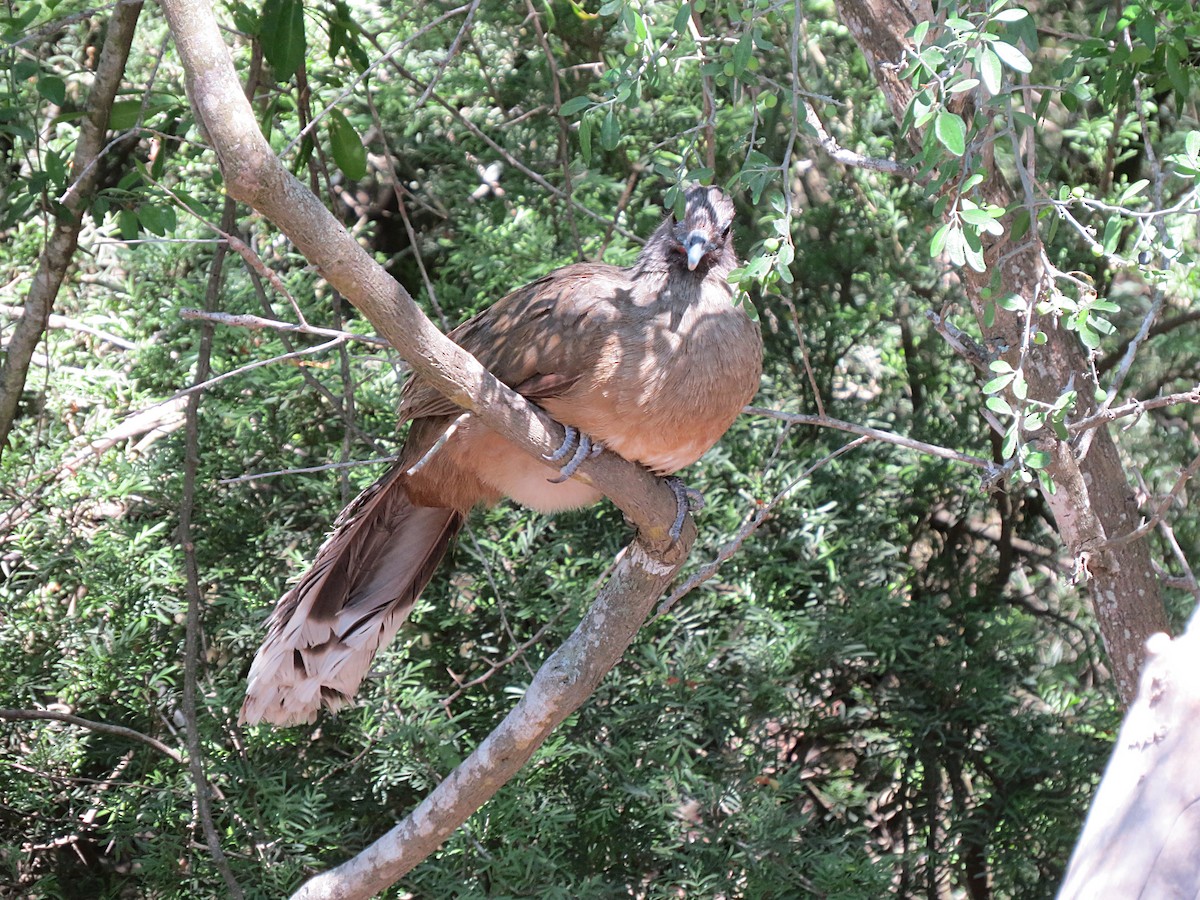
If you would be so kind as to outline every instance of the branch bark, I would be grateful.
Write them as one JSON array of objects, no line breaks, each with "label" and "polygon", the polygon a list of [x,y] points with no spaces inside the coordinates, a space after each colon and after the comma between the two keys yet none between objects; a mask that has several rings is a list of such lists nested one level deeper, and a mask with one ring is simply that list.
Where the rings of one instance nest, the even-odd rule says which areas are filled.
[{"label": "branch bark", "polygon": [[[1047,439],[1053,462],[1046,469],[1058,490],[1044,495],[1064,543],[1076,561],[1077,575],[1087,582],[1119,694],[1126,704],[1134,698],[1144,644],[1151,635],[1168,629],[1159,584],[1144,540],[1113,547],[1107,539],[1133,531],[1140,520],[1137,505],[1113,439],[1106,428],[1099,428],[1089,450],[1080,459],[1071,443]],[[963,270],[964,288],[985,337],[991,345],[1012,348],[1005,357],[1015,364],[1026,328],[1025,313],[998,309],[990,326],[985,315],[993,275],[998,273],[1001,283],[997,296],[1015,294],[1030,301],[1038,297],[1048,277],[1040,242],[1032,235],[1016,245],[1008,239],[1012,219],[1005,219],[1005,234],[984,247],[988,273]],[[898,0],[838,0],[839,16],[859,44],[898,122],[912,98],[912,86],[900,77],[909,30],[920,21],[937,22],[929,0],[908,4]],[[1087,416],[1093,386],[1084,355],[1076,337],[1065,329],[1045,328],[1049,340],[1043,345],[1026,347],[1023,368],[1029,384],[1029,397],[1051,403],[1072,383],[1079,389],[1082,416]],[[987,202],[1011,209],[1017,196],[1003,174],[993,167],[979,188]],[[919,147],[919,136],[915,129],[907,137]]]},{"label": "branch bark", "polygon": [[[403,286],[395,282],[346,232],[321,203],[280,164],[263,137],[243,93],[210,6],[203,0],[163,0],[162,5],[187,75],[188,94],[196,116],[217,155],[230,196],[250,204],[282,230],[330,284],[350,300],[421,376],[489,427],[532,454],[547,454],[560,446],[563,430],[549,416],[495,379],[472,356],[442,335],[421,312]],[[543,665],[523,698],[491,735],[395,829],[348,863],[313,879],[296,897],[366,897],[391,884],[427,856],[520,769],[554,727],[581,705],[626,649],[658,597],[683,562],[696,534],[689,516],[681,540],[672,543],[668,533],[676,512],[675,495],[649,472],[608,452],[585,463],[576,475],[605,492],[638,528],[638,536],[572,636]]]},{"label": "branch bark", "polygon": [[0,375],[0,452],[2,456],[15,420],[19,401],[36,347],[47,327],[53,305],[78,245],[83,213],[93,196],[99,173],[98,161],[103,149],[113,103],[122,79],[142,5],[141,0],[116,4],[108,24],[108,30],[100,56],[93,88],[89,96],[87,114],[81,126],[72,168],[73,178],[67,192],[60,200],[63,209],[47,242],[25,300],[23,312],[14,328]]}]

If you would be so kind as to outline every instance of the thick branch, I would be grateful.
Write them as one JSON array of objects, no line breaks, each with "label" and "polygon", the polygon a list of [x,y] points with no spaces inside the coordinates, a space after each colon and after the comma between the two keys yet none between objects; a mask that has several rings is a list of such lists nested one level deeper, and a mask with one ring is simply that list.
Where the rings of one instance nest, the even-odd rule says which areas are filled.
[{"label": "thick branch", "polygon": [[[310,192],[285,170],[270,150],[239,87],[230,57],[210,8],[201,0],[162,0],[187,75],[189,97],[218,157],[230,196],[247,202],[279,226],[327,281],[357,307],[425,380],[496,432],[532,454],[549,454],[561,444],[562,429],[546,414],[495,379],[473,357],[438,332],[408,295],[346,232]],[[300,897],[365,897],[378,892],[420,862],[520,769],[554,727],[582,704],[627,647],[658,596],[685,558],[696,532],[689,518],[681,540],[672,543],[668,533],[677,506],[673,492],[642,468],[606,452],[586,463],[577,475],[609,495],[639,528],[639,537],[570,639],[543,666],[520,703],[462,764],[394,830],[342,867],[319,876],[300,890]]]}]

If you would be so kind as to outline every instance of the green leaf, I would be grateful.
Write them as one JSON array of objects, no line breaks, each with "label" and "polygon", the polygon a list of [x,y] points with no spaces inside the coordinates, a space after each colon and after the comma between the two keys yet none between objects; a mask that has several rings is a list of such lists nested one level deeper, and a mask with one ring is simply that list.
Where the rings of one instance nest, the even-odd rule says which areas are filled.
[{"label": "green leaf", "polygon": [[56,76],[44,75],[37,79],[37,90],[40,95],[50,102],[61,107],[66,101],[66,85],[64,80]]},{"label": "green leaf", "polygon": [[110,113],[109,128],[115,131],[123,131],[134,127],[138,122],[142,112],[143,102],[140,98],[136,100],[123,100],[114,102]]},{"label": "green leaf", "polygon": [[117,217],[118,226],[121,238],[128,241],[136,239],[140,230],[140,224],[138,216],[133,210],[127,209],[121,209]]},{"label": "green leaf", "polygon": [[571,116],[589,107],[592,103],[591,98],[585,95],[581,95],[570,99],[561,105],[559,112],[564,117]]},{"label": "green leaf", "polygon": [[985,405],[991,410],[999,414],[1008,416],[1013,414],[1012,408],[1004,398],[999,396],[991,396],[985,401]]},{"label": "green leaf", "polygon": [[949,223],[941,226],[934,234],[931,240],[930,247],[930,254],[931,258],[939,256],[945,248],[947,235],[951,227]]},{"label": "green leaf", "polygon": [[288,80],[298,69],[305,58],[306,50],[302,0],[265,0],[259,32],[265,57],[281,80]]},{"label": "green leaf", "polygon": [[991,48],[1004,64],[1018,72],[1026,74],[1032,72],[1032,64],[1017,47],[1002,40],[996,40],[991,43]]},{"label": "green leaf", "polygon": [[614,150],[617,146],[619,142],[621,133],[619,124],[615,116],[614,112],[610,107],[601,125],[600,134],[600,143],[602,148],[608,151]]},{"label": "green leaf", "polygon": [[1113,215],[1106,222],[1102,238],[1102,244],[1106,253],[1111,254],[1115,252],[1118,243],[1121,237],[1122,219],[1120,215]]},{"label": "green leaf", "polygon": [[1050,461],[1050,454],[1045,451],[1035,450],[1027,453],[1024,460],[1025,464],[1030,468],[1037,469],[1041,469],[1048,465]]},{"label": "green leaf", "polygon": [[1015,377],[1015,373],[1008,373],[989,380],[984,384],[982,389],[985,394],[994,394],[1006,388]]},{"label": "green leaf", "polygon": [[174,230],[176,226],[176,216],[173,206],[161,204],[144,204],[137,210],[137,218],[146,231],[161,237]]},{"label": "green leaf", "polygon": [[580,118],[578,132],[581,155],[585,164],[590,166],[592,157],[592,144],[591,139],[592,133],[590,116],[585,115]]},{"label": "green leaf", "polygon": [[1183,66],[1183,60],[1189,57],[1187,45],[1173,43],[1167,46],[1165,56],[1165,69],[1172,86],[1181,97],[1187,97],[1190,87],[1190,73],[1188,67]]},{"label": "green leaf", "polygon": [[956,156],[964,156],[966,143],[966,126],[961,116],[944,109],[938,112],[935,123],[935,134],[940,143]]},{"label": "green leaf", "polygon": [[745,32],[734,48],[733,60],[736,72],[740,72],[744,70],[749,62],[753,52],[753,41],[751,32]]},{"label": "green leaf", "polygon": [[332,109],[328,118],[330,142],[333,157],[337,165],[349,180],[358,181],[365,177],[367,170],[366,150],[359,135],[342,112],[337,109]]},{"label": "green leaf", "polygon": [[672,28],[674,32],[682,34],[686,29],[691,16],[691,4],[684,2],[680,7],[675,17]]},{"label": "green leaf", "polygon": [[994,21],[1004,23],[1010,23],[1019,21],[1029,16],[1026,10],[1019,8],[1011,8],[1000,11],[992,17]]}]

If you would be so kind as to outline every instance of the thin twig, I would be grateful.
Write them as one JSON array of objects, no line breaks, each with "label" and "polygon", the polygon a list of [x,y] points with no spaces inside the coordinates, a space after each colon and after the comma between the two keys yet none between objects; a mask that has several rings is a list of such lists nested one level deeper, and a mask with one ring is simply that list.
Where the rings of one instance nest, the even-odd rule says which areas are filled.
[{"label": "thin twig", "polygon": [[205,311],[193,308],[185,308],[179,312],[181,318],[188,321],[203,321],[235,327],[255,329],[271,329],[286,332],[335,338],[341,341],[356,341],[390,349],[391,345],[383,338],[373,335],[362,335],[342,330],[330,329],[304,324],[298,324],[246,314],[236,314]]},{"label": "thin twig", "polygon": [[793,425],[809,425],[840,430],[903,447],[930,455],[976,467],[990,473],[996,468],[995,462],[883,430],[835,419],[827,416],[793,413],[758,407],[746,407],[744,412],[751,415],[758,415],[777,419]]},{"label": "thin twig", "polygon": [[94,732],[111,735],[138,742],[150,747],[178,763],[185,762],[181,753],[155,738],[127,727],[87,719],[71,714],[48,710],[35,710],[4,708],[0,710],[0,719],[13,721],[30,720],[44,720],[57,721],[81,727]]},{"label": "thin twig", "polygon": [[1099,427],[1121,418],[1142,414],[1146,411],[1183,404],[1200,405],[1200,383],[1190,390],[1145,400],[1134,400],[1089,416],[1067,426],[1069,433],[1075,434]]},{"label": "thin twig", "polygon": [[450,65],[459,53],[464,37],[468,34],[476,12],[482,0],[473,0],[466,12],[464,19],[444,58],[439,64],[428,85],[415,104],[413,108],[418,109],[423,107]]},{"label": "thin twig", "polygon": [[914,180],[919,176],[915,168],[891,159],[881,159],[868,157],[840,146],[833,137],[829,135],[811,103],[807,100],[802,100],[806,123],[817,132],[816,142],[827,155],[835,161],[847,166],[873,171],[877,171]]},{"label": "thin twig", "polygon": [[328,471],[336,471],[355,467],[395,462],[396,458],[391,456],[362,460],[353,460],[306,467],[291,468],[266,472],[252,473],[230,478],[218,480],[218,485],[228,485],[274,477],[316,473]]},{"label": "thin twig", "polygon": [[1200,469],[1200,454],[1198,454],[1184,470],[1168,493],[1160,499],[1152,516],[1137,528],[1125,534],[1107,540],[1101,543],[1094,549],[1099,550],[1119,547],[1137,540],[1156,528],[1163,519],[1170,506],[1174,502],[1188,482]]},{"label": "thin twig", "polygon": [[[1112,379],[1104,399],[1098,406],[1094,414],[1102,413],[1111,407],[1129,372],[1139,347],[1146,339],[1162,308],[1164,301],[1161,291],[1155,289],[1152,303],[1137,333],[1127,344],[1122,358],[1117,370]],[[1087,454],[1096,431],[1092,430],[1084,434],[1076,451],[1077,459],[1083,459]]]},{"label": "thin twig", "polygon": [[842,455],[872,440],[867,436],[861,436],[831,452],[808,468],[778,492],[768,501],[759,505],[749,514],[731,540],[720,548],[715,558],[692,574],[685,582],[678,587],[657,607],[652,621],[667,613],[679,600],[696,587],[713,576],[725,562],[739,550],[746,539],[755,532],[770,515],[778,504],[813,473]]},{"label": "thin twig", "polygon": [[[57,314],[52,313],[48,319],[47,324],[50,328],[76,331],[91,335],[104,342],[125,350],[135,349],[137,345],[133,342],[100,329],[95,328],[77,320]],[[0,305],[0,314],[12,318],[17,318],[23,315],[24,310],[20,307],[5,305]]]},{"label": "thin twig", "polygon": [[[204,766],[203,748],[197,720],[197,683],[199,676],[202,595],[192,525],[192,517],[196,499],[196,483],[199,466],[199,407],[201,394],[198,390],[189,395],[186,408],[186,430],[182,492],[178,513],[178,537],[182,553],[186,578],[187,611],[185,628],[184,675],[182,706],[189,757],[189,767],[194,785],[196,810],[213,863],[224,880],[230,895],[237,900],[242,900],[244,894],[227,861],[212,815],[210,789]],[[208,381],[215,326],[212,322],[202,325],[194,382],[196,387],[203,385]],[[218,245],[214,253],[206,294],[206,308],[211,311],[216,305],[221,286],[226,245]],[[222,220],[224,230],[231,231],[235,225],[236,203],[232,198],[226,198]]]}]

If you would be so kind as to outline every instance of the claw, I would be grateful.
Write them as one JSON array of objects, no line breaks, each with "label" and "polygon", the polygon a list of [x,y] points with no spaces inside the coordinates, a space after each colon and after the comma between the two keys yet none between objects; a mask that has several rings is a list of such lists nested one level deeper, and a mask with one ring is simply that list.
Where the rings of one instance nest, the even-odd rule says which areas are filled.
[{"label": "claw", "polygon": [[673,541],[680,538],[684,521],[688,512],[698,511],[704,507],[705,503],[703,495],[697,490],[686,486],[680,478],[669,476],[665,479],[675,496],[677,504],[677,515],[669,531],[669,535]]},{"label": "claw", "polygon": [[543,459],[552,462],[557,462],[565,457],[574,450],[576,443],[580,436],[579,430],[570,425],[564,425],[565,434],[562,444],[552,453],[547,455],[543,454]]},{"label": "claw", "polygon": [[546,461],[556,462],[564,457],[574,449],[572,456],[560,469],[560,473],[556,478],[547,479],[551,483],[558,484],[564,482],[572,476],[586,459],[596,456],[604,449],[600,442],[595,442],[586,434],[571,426],[564,426],[566,433],[563,443],[554,453],[543,457]]}]

